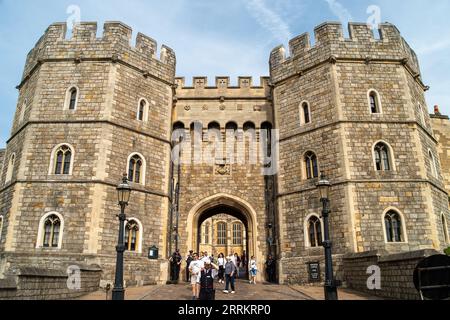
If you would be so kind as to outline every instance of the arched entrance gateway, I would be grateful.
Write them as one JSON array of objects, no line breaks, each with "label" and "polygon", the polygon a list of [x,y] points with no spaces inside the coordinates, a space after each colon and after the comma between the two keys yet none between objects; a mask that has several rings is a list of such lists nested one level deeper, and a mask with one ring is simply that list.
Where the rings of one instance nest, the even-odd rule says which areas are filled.
[{"label": "arched entrance gateway", "polygon": [[[259,269],[258,280],[264,280],[264,261],[265,257],[264,248],[258,241],[258,229],[257,216],[256,212],[249,203],[244,200],[234,196],[226,194],[217,194],[201,201],[189,211],[187,230],[188,234],[187,244],[195,250],[200,250],[202,230],[201,226],[208,220],[213,217],[227,215],[236,219],[242,223],[244,227],[243,232],[245,232],[245,249],[249,258],[254,255],[257,260]],[[222,252],[226,255],[234,253],[232,248],[228,247],[228,251]],[[229,231],[227,237],[233,236]],[[214,232],[217,232],[217,229],[213,228]]]}]

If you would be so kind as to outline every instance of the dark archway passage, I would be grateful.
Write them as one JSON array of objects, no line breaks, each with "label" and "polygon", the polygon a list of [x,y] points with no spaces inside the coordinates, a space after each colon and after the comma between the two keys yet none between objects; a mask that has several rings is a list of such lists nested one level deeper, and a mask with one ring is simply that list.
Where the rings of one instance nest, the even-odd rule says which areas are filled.
[{"label": "dark archway passage", "polygon": [[197,231],[197,252],[205,251],[216,259],[221,252],[226,256],[237,254],[238,258],[239,278],[247,279],[248,278],[249,244],[248,240],[249,236],[249,223],[245,214],[238,209],[227,205],[217,205],[206,210],[201,214],[198,220]]}]

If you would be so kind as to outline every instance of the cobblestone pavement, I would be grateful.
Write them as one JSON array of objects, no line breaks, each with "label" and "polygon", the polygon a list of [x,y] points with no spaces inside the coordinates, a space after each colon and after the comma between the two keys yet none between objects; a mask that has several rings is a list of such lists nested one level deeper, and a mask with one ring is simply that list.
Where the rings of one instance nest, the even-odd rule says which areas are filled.
[{"label": "cobblestone pavement", "polygon": [[[242,280],[238,280],[236,286],[236,294],[226,294],[222,292],[224,285],[216,283],[216,300],[234,301],[253,300],[324,300],[323,287],[316,287],[294,286],[263,284],[251,285],[246,281]],[[131,288],[126,288],[126,300],[152,300],[156,301],[173,300],[179,301],[192,299],[192,290],[190,285],[186,283],[182,283],[177,285],[163,285],[143,287]],[[339,300],[378,300],[379,298],[373,297],[353,291],[345,289],[339,289]],[[106,300],[106,293],[103,291],[98,291],[83,297],[79,300]],[[108,300],[111,300],[111,293],[109,293]]]},{"label": "cobblestone pavement", "polygon": [[[226,294],[222,292],[225,286],[225,285],[215,283],[216,293],[216,300],[230,300],[234,301],[245,300],[311,300],[305,295],[287,286],[266,284],[249,285],[248,281],[238,280],[236,284],[236,294]],[[146,295],[142,297],[142,300],[192,300],[192,288],[188,283],[184,284],[163,286],[151,291]]]}]

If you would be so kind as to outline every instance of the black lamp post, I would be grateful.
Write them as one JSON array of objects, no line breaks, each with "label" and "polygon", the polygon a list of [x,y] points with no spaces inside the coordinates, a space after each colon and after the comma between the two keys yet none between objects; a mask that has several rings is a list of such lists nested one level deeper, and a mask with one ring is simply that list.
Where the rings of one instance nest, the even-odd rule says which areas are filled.
[{"label": "black lamp post", "polygon": [[320,201],[322,202],[323,206],[322,216],[324,221],[324,240],[323,245],[325,249],[325,289],[325,300],[338,300],[337,288],[336,283],[334,279],[333,269],[332,254],[332,243],[330,239],[329,228],[329,224],[330,204],[329,195],[331,184],[325,177],[322,173],[321,178],[317,185],[318,190],[320,195]]},{"label": "black lamp post", "polygon": [[115,278],[115,282],[114,287],[112,293],[112,300],[124,300],[125,296],[125,290],[123,286],[123,272],[124,258],[123,258],[125,249],[124,240],[124,232],[126,217],[125,213],[125,209],[128,205],[130,197],[131,192],[131,188],[128,183],[127,174],[124,174],[123,177],[122,182],[117,188],[118,199],[118,203],[121,209],[119,216],[119,235],[118,244],[116,248],[117,254],[116,267]]}]

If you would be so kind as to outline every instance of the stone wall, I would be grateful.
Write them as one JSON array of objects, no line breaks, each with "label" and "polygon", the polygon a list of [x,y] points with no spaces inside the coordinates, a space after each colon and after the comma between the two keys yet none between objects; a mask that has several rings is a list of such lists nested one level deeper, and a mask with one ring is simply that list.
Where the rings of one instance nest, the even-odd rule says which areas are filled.
[{"label": "stone wall", "polygon": [[[441,253],[433,250],[422,250],[389,255],[386,251],[375,251],[345,255],[343,259],[344,273],[344,280],[346,287],[380,297],[389,299],[402,300],[420,300],[420,293],[415,289],[413,278],[414,271],[419,262],[428,257],[434,255]],[[381,271],[381,290],[369,290],[367,287],[367,281],[370,275],[366,270],[371,266],[378,266]]]},{"label": "stone wall", "polygon": [[98,290],[102,271],[100,267],[96,266],[82,266],[80,269],[80,289],[68,289],[68,283],[72,284],[68,278],[67,272],[60,269],[48,269],[29,267],[25,267],[15,270],[15,274],[10,276],[5,279],[0,279],[0,300],[64,300],[77,298]]},{"label": "stone wall", "polygon": [[437,108],[437,113],[430,115],[433,131],[436,138],[439,143],[438,149],[442,171],[442,175],[444,179],[445,187],[450,194],[450,121],[448,116],[440,114]]}]

